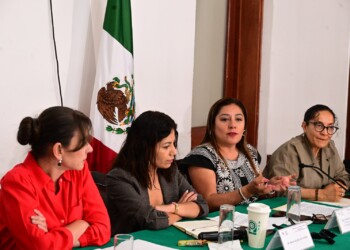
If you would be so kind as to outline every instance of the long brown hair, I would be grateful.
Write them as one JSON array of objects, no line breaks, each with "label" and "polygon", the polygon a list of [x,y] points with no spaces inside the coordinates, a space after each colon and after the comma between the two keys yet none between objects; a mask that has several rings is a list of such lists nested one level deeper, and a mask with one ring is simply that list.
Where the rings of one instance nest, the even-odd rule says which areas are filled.
[{"label": "long brown hair", "polygon": [[256,175],[259,174],[254,163],[247,147],[246,134],[247,136],[247,123],[248,119],[247,116],[247,112],[242,102],[237,99],[229,97],[227,97],[219,100],[213,104],[209,111],[207,121],[207,125],[205,135],[201,143],[210,143],[221,158],[225,162],[226,166],[228,164],[220,152],[215,133],[215,119],[218,114],[223,107],[233,104],[239,107],[244,115],[244,119],[245,123],[244,125],[245,133],[241,140],[236,145],[238,150],[244,154],[247,158]]}]

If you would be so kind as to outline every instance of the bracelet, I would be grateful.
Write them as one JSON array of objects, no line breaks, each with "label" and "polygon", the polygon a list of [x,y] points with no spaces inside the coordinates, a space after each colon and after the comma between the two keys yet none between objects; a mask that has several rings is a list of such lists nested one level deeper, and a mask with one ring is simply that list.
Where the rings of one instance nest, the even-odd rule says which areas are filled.
[{"label": "bracelet", "polygon": [[242,199],[246,202],[248,202],[248,200],[243,194],[241,190],[241,188],[239,188],[238,191]]},{"label": "bracelet", "polygon": [[179,204],[175,202],[173,202],[171,203],[175,206],[175,210],[174,213],[177,214],[178,214],[179,208]]},{"label": "bracelet", "polygon": [[315,189],[315,201],[318,201],[318,195],[319,189]]},{"label": "bracelet", "polygon": [[278,196],[278,193],[274,190],[272,190],[272,191],[268,193],[268,198],[273,198]]}]

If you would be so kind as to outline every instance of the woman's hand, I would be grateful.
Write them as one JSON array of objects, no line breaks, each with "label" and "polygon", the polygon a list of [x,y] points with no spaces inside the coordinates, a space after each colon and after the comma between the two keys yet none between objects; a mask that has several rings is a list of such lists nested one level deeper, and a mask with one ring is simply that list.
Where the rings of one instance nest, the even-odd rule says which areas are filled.
[{"label": "woman's hand", "polygon": [[324,188],[319,190],[319,200],[325,201],[329,201],[336,202],[341,200],[345,194],[345,190],[338,185],[334,183],[330,183],[325,187]]},{"label": "woman's hand", "polygon": [[156,205],[154,208],[155,210],[160,211],[167,213],[174,213],[175,209],[175,208],[174,204],[168,204],[164,205]]},{"label": "woman's hand", "polygon": [[[197,198],[197,193],[193,192],[188,192],[190,191],[186,190],[177,203],[180,204],[186,203],[188,202],[195,201]],[[158,205],[154,207],[156,210],[168,213],[174,213],[175,211],[175,206],[172,202],[171,204],[162,205]]]},{"label": "woman's hand", "polygon": [[186,190],[181,197],[178,202],[179,204],[193,201],[197,200],[197,193],[193,192],[194,191],[188,192],[190,191]]},{"label": "woman's hand", "polygon": [[253,195],[258,195],[267,194],[275,190],[275,185],[269,183],[270,180],[266,178],[261,175],[260,175],[257,177],[252,181],[241,189],[244,194],[245,197],[250,197]]},{"label": "woman's hand", "polygon": [[46,219],[40,211],[36,209],[34,209],[34,213],[37,215],[32,215],[31,218],[31,222],[46,233],[48,232],[47,223],[46,224]]},{"label": "woman's hand", "polygon": [[295,174],[291,174],[293,175],[285,176],[276,176],[271,178],[269,182],[269,184],[273,185],[274,187],[273,191],[274,190],[278,192],[283,192],[287,190],[289,186],[291,186],[296,185],[296,181],[297,175]]},{"label": "woman's hand", "polygon": [[73,236],[73,247],[80,247],[79,237],[86,231],[89,226],[90,226],[88,222],[83,220],[77,220],[65,226],[72,234]]}]

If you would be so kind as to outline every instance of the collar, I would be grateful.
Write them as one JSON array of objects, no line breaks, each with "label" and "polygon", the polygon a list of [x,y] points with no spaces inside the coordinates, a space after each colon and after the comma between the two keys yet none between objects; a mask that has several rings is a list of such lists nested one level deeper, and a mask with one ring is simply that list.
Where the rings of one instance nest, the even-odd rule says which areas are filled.
[{"label": "collar", "polygon": [[[41,189],[47,186],[48,187],[54,191],[54,185],[53,181],[44,171],[38,164],[36,160],[32,154],[32,152],[29,152],[23,163],[24,168],[25,168],[31,173],[32,177],[36,182],[38,187]],[[68,181],[72,181],[72,180],[71,174],[69,170],[64,172],[60,178],[61,178]]]}]

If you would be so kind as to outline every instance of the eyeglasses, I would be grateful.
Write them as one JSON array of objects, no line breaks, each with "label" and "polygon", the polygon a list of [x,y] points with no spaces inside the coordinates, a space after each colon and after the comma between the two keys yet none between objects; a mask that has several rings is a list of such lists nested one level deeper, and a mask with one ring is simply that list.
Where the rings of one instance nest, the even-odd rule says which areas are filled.
[{"label": "eyeglasses", "polygon": [[331,135],[333,135],[339,128],[333,125],[327,126],[326,127],[323,123],[319,122],[313,122],[309,121],[311,122],[307,122],[313,124],[315,129],[317,132],[321,132],[325,129],[326,129],[328,134]]},{"label": "eyeglasses", "polygon": [[326,224],[328,220],[328,219],[325,215],[321,214],[313,214],[313,217],[312,215],[311,219],[314,224]]}]

